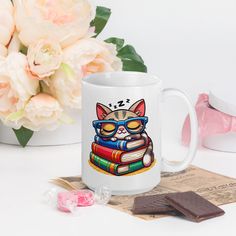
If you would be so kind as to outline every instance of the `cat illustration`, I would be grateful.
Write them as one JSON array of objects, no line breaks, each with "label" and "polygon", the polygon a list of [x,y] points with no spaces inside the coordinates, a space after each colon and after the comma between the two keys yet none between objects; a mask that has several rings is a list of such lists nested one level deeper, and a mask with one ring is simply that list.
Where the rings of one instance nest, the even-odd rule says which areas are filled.
[{"label": "cat illustration", "polygon": [[109,140],[114,142],[118,140],[137,140],[142,138],[150,141],[143,157],[143,165],[146,167],[150,166],[154,160],[153,145],[152,141],[145,131],[145,126],[149,119],[145,117],[145,113],[146,107],[144,99],[141,99],[133,104],[129,109],[120,109],[112,111],[111,109],[101,103],[97,103],[96,108],[97,118],[105,123],[102,123],[99,131],[99,135],[103,137],[104,140]]}]

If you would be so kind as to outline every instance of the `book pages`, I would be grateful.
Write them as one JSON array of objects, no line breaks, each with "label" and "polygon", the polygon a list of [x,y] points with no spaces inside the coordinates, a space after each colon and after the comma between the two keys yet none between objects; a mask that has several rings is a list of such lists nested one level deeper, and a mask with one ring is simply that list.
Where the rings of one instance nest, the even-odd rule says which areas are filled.
[{"label": "book pages", "polygon": [[[195,166],[191,166],[184,171],[176,173],[162,173],[162,176],[160,184],[152,190],[146,193],[128,196],[113,196],[108,204],[108,206],[139,218],[146,220],[150,220],[160,218],[167,215],[133,215],[131,211],[133,204],[134,198],[138,196],[151,195],[166,193],[176,192],[193,191],[197,193],[205,198],[217,206],[231,203],[236,202],[236,179],[228,177],[215,173],[199,168]],[[83,184],[80,175],[75,177],[62,177],[52,180],[53,183],[68,190],[83,189],[87,187]]]}]

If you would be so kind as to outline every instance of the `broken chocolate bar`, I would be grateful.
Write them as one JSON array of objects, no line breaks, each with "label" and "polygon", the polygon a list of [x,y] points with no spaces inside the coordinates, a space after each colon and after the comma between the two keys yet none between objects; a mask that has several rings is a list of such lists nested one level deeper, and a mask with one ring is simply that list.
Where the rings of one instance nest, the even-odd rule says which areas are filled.
[{"label": "broken chocolate bar", "polygon": [[134,200],[134,202],[132,212],[135,214],[155,214],[172,213],[176,212],[175,209],[168,204],[166,199],[165,198],[166,194],[157,194],[159,195],[155,195],[136,197]]},{"label": "broken chocolate bar", "polygon": [[198,222],[219,216],[223,215],[225,212],[220,208],[216,206],[210,202],[194,192],[190,191],[189,192],[185,192],[171,193],[166,195],[165,197],[169,205],[176,209],[177,210],[181,213],[188,219],[193,221]]}]

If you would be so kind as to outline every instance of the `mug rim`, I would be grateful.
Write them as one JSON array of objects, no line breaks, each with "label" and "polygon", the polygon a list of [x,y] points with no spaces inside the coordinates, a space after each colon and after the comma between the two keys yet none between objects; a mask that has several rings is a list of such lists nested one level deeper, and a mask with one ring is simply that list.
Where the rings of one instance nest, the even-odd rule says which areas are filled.
[{"label": "mug rim", "polygon": [[[162,82],[160,78],[156,75],[151,74],[142,72],[117,71],[113,72],[105,72],[95,73],[82,78],[82,83],[94,86],[103,87],[115,88],[116,87],[143,87],[157,85],[161,86]],[[133,84],[129,82],[128,84],[127,82],[128,77],[133,80]]]}]

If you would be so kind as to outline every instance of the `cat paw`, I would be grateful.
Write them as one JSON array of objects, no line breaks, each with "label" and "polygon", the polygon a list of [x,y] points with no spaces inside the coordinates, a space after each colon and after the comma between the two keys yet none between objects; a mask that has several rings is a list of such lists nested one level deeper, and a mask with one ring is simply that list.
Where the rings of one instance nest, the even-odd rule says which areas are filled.
[{"label": "cat paw", "polygon": [[147,167],[151,166],[153,160],[151,159],[153,159],[151,155],[147,154],[145,154],[143,158],[143,164],[146,168]]},{"label": "cat paw", "polygon": [[117,141],[117,138],[113,137],[112,136],[111,141],[115,142],[113,141]]},{"label": "cat paw", "polygon": [[125,140],[129,140],[127,141],[132,140],[132,137],[131,136],[127,136],[126,138],[125,136]]}]

